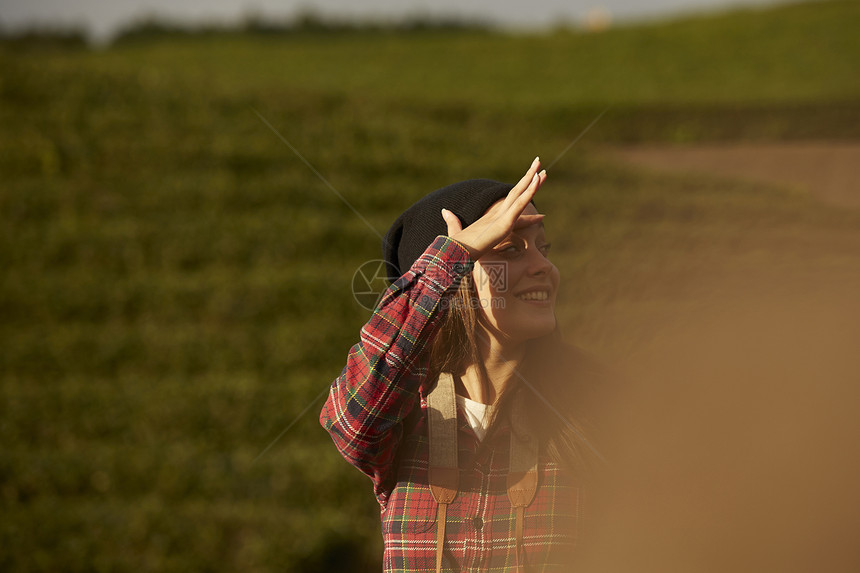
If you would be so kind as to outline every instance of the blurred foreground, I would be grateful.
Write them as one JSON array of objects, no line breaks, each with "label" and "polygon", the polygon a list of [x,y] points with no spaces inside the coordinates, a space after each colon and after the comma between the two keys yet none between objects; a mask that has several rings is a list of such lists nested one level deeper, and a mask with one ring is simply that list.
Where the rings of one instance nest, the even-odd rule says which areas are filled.
[{"label": "blurred foreground", "polygon": [[856,296],[858,283],[843,284],[839,276],[816,275],[772,277],[779,283],[747,284],[750,292],[726,294],[676,324],[665,328],[626,365],[631,384],[624,404],[612,404],[611,413],[614,448],[595,510],[596,524],[587,552],[589,571],[711,571],[848,572],[860,569],[860,558],[856,550],[856,533],[860,528],[860,459],[857,455],[860,426],[856,408],[860,400],[860,367],[856,355],[860,344],[860,302]]}]

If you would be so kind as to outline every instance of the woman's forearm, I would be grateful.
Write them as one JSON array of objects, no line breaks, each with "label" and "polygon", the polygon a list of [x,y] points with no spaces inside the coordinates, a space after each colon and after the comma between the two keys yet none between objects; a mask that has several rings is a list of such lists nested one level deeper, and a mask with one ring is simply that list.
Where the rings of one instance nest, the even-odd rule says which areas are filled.
[{"label": "woman's forearm", "polygon": [[446,236],[439,236],[405,274],[388,289],[368,322],[361,330],[360,341],[351,348],[345,368],[333,384],[320,418],[344,458],[371,478],[378,491],[391,469],[402,432],[402,422],[418,403],[420,386],[426,375],[426,364],[422,364],[421,355],[437,329],[443,309],[442,300],[449,287],[456,286],[469,267],[469,253],[463,246]]}]

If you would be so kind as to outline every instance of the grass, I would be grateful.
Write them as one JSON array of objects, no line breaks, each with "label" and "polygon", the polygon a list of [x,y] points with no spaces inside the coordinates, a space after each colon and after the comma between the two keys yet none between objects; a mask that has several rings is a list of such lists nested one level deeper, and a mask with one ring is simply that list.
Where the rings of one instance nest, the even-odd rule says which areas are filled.
[{"label": "grass", "polygon": [[[502,33],[450,32],[409,36],[408,49],[403,49],[403,34],[306,35],[246,37],[214,37],[210,40],[186,42],[123,44],[109,56],[96,58],[105,66],[136,64],[141,71],[170,70],[180,65],[191,81],[207,81],[230,93],[252,93],[289,84],[314,92],[363,95],[381,100],[426,104],[451,103],[521,109],[602,104],[705,104],[764,101],[769,103],[857,97],[860,86],[849,56],[860,50],[851,22],[859,16],[856,3],[842,1],[797,4],[769,10],[753,9],[644,26],[621,27],[597,35],[563,30],[550,34],[523,34],[513,39]],[[343,66],[343,54],[347,53],[353,66]],[[271,57],[257,57],[263,48]]]},{"label": "grass", "polygon": [[[614,107],[586,138],[556,165],[540,198],[565,284],[560,318],[569,337],[612,362],[622,362],[653,334],[655,322],[681,316],[734,276],[824,270],[854,281],[860,252],[860,214],[832,209],[784,189],[698,177],[650,174],[604,162],[596,151],[598,143],[732,140],[856,139],[860,108],[854,2],[824,2],[616,29],[602,34],[503,35],[483,32],[181,39],[122,44],[102,50],[29,50],[0,46],[0,265],[0,338],[0,439],[5,446],[0,456],[0,569],[22,571],[379,570],[379,523],[368,481],[341,460],[314,419],[320,402],[260,459],[254,460],[333,380],[368,313],[349,294],[353,271],[379,254],[379,234],[410,203],[433,188],[470,176],[514,179],[537,152],[549,162],[608,104]],[[256,108],[370,221],[371,230],[302,164],[254,114]]]}]

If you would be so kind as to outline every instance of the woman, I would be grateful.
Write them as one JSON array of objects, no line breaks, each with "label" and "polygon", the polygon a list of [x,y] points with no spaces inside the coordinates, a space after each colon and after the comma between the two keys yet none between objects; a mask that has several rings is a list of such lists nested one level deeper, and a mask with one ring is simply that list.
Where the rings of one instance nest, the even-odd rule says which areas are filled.
[{"label": "woman", "polygon": [[405,211],[386,234],[384,249],[392,283],[350,353],[342,374],[333,384],[320,419],[344,457],[371,478],[382,513],[385,571],[565,571],[581,532],[583,509],[582,472],[595,453],[587,435],[583,405],[586,401],[585,382],[595,367],[582,353],[560,342],[553,309],[559,285],[559,271],[549,260],[543,220],[531,200],[547,178],[537,158],[515,186],[488,180],[464,181],[433,192]]}]

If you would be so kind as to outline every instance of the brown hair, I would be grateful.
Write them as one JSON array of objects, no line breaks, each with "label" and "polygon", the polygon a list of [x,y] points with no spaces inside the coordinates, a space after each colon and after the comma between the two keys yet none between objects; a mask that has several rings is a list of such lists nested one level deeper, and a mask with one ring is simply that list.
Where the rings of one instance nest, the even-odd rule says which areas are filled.
[{"label": "brown hair", "polygon": [[[488,437],[494,433],[501,420],[509,419],[513,403],[522,401],[526,406],[531,425],[548,457],[553,461],[587,471],[593,468],[600,456],[593,442],[592,420],[587,408],[589,389],[597,380],[599,372],[598,363],[576,347],[564,344],[557,328],[553,333],[531,342],[523,365],[497,400],[496,413],[491,421]],[[470,364],[477,364],[484,395],[488,395],[490,380],[480,352],[479,340],[482,316],[480,304],[471,276],[467,274],[462,279],[457,289],[442,299],[443,315],[440,330],[430,349],[430,376],[434,379],[441,371],[462,374]]]}]

